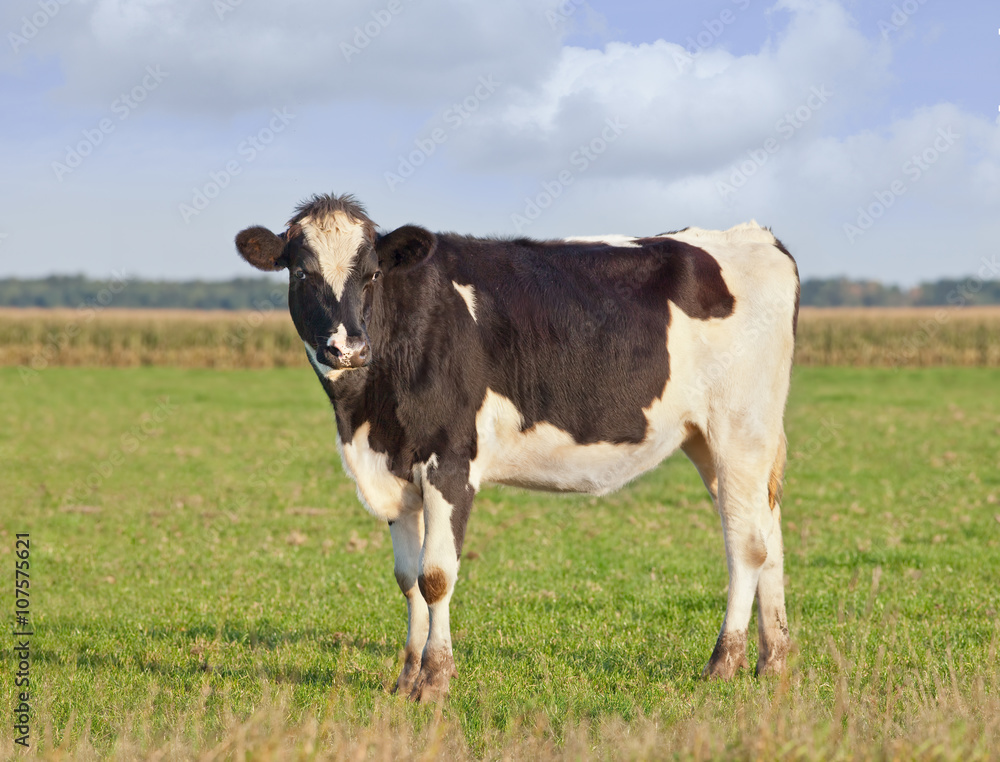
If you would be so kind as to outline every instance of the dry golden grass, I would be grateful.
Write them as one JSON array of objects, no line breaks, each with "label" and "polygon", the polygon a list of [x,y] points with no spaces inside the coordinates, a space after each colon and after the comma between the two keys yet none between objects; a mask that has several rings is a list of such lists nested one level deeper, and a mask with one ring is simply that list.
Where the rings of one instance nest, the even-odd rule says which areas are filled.
[{"label": "dry golden grass", "polygon": [[[237,312],[166,310],[53,310],[0,308],[0,365],[27,367],[37,371],[53,365],[130,367],[145,365],[230,368],[263,368],[303,365],[303,349],[285,310]],[[887,367],[965,366],[1000,367],[1000,307],[943,307],[939,308],[803,308],[800,317],[795,361],[801,365],[883,366]]]},{"label": "dry golden grass", "polygon": [[[914,671],[896,674],[898,661],[881,650],[876,665],[856,665],[840,654],[833,642],[828,646],[837,667],[833,684],[801,672],[770,682],[749,681],[728,699],[703,698],[682,716],[644,716],[627,721],[616,718],[571,723],[556,731],[545,719],[520,723],[504,733],[493,731],[480,748],[470,748],[459,722],[445,705],[419,712],[388,695],[377,701],[362,723],[345,718],[356,712],[349,689],[332,688],[326,707],[318,713],[296,714],[286,689],[270,688],[251,717],[236,717],[224,710],[223,726],[214,732],[204,729],[204,705],[176,718],[171,733],[153,732],[149,715],[131,715],[110,749],[91,736],[88,723],[73,717],[66,728],[54,729],[42,716],[42,751],[17,752],[17,758],[58,760],[139,759],[259,760],[265,762],[292,760],[619,760],[845,760],[922,760],[975,762],[1000,759],[1000,694],[995,663],[979,675],[924,675]],[[16,757],[9,733],[0,746],[5,759]],[[152,715],[155,699],[151,697],[148,709]]]},{"label": "dry golden grass", "polygon": [[224,368],[264,368],[300,365],[304,356],[301,342],[296,334],[286,310],[237,312],[172,310],[82,310],[2,309],[0,313],[0,365],[23,366],[38,371],[50,366],[100,366],[109,367],[164,366]]},{"label": "dry golden grass", "polygon": [[834,365],[900,367],[961,366],[1000,367],[1000,307],[929,307],[922,308],[805,308],[801,311],[796,350],[796,363],[803,365]]}]

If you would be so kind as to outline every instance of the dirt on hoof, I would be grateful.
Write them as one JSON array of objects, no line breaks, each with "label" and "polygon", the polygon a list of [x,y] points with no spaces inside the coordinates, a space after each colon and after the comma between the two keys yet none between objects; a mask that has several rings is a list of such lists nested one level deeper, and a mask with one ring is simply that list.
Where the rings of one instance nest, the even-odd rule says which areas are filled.
[{"label": "dirt on hoof", "polygon": [[746,656],[747,646],[747,631],[740,632],[725,632],[720,635],[712,655],[702,674],[705,679],[731,680],[737,671],[750,666]]},{"label": "dirt on hoof", "polygon": [[419,674],[409,695],[410,700],[422,702],[443,700],[449,693],[451,678],[457,676],[453,656],[449,653],[425,654]]},{"label": "dirt on hoof", "polygon": [[421,664],[421,656],[419,652],[414,652],[407,650],[404,665],[393,689],[391,693],[407,696],[411,693],[419,675]]}]

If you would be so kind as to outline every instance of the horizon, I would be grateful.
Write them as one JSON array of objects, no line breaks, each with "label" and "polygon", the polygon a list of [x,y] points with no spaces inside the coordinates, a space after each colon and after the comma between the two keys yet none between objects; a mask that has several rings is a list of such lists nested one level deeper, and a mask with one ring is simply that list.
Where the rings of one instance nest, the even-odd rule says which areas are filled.
[{"label": "horizon", "polygon": [[[286,284],[288,276],[282,272],[266,273],[254,270],[250,274],[227,276],[215,278],[189,277],[165,278],[134,276],[126,271],[115,271],[102,278],[95,278],[83,272],[57,272],[34,276],[10,276],[0,275],[0,283],[15,281],[36,283],[56,279],[80,279],[93,284],[107,284],[119,282],[173,285],[188,283],[219,284],[228,284],[242,281]],[[876,285],[885,289],[899,289],[902,293],[912,292],[925,286],[948,282],[987,284],[992,283],[1000,283],[1000,276],[984,279],[973,273],[927,279],[908,286],[876,279],[856,278],[841,274],[837,275],[799,278],[801,283],[814,282],[842,282],[854,285]]]}]

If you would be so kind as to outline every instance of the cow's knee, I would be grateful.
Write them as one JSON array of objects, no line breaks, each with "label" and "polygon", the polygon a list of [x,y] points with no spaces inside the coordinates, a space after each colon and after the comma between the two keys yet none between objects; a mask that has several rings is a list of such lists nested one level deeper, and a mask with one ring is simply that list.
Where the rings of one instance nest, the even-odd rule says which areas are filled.
[{"label": "cow's knee", "polygon": [[434,566],[423,570],[417,579],[420,592],[429,606],[435,604],[443,599],[454,585],[455,579],[450,579],[447,573],[440,568]]}]

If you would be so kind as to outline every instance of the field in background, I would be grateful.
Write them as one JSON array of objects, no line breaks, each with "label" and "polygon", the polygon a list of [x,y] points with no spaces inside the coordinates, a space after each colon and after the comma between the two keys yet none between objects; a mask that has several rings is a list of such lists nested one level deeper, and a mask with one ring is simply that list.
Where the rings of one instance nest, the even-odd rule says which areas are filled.
[{"label": "field in background", "polygon": [[[694,469],[680,456],[608,498],[569,497],[492,488],[482,491],[471,520],[451,617],[459,672],[452,698],[441,708],[413,706],[385,694],[399,670],[406,607],[393,579],[389,531],[364,513],[339,463],[328,402],[295,345],[294,368],[248,371],[161,368],[0,370],[0,565],[13,580],[13,534],[28,531],[32,542],[32,617],[33,739],[42,757],[325,759],[463,758],[802,759],[997,759],[1000,754],[1000,673],[997,668],[1000,538],[1000,370],[795,368],[787,419],[790,454],[784,513],[789,619],[796,650],[788,680],[757,681],[745,674],[728,685],[699,681],[726,606],[726,574],[720,524]],[[0,703],[7,715],[14,704],[10,637],[2,640]],[[14,755],[8,719],[0,756]],[[214,319],[199,317],[205,331],[217,330]],[[9,588],[1,606],[14,612]]]},{"label": "field in background", "polygon": [[[247,368],[304,367],[304,351],[285,308],[258,312],[212,312],[157,310],[76,310],[0,309],[0,365],[17,366],[37,371],[52,366],[174,366],[198,368]],[[909,367],[950,366],[1000,367],[1000,307],[926,308],[803,308],[800,315],[796,362],[806,366]]]}]

